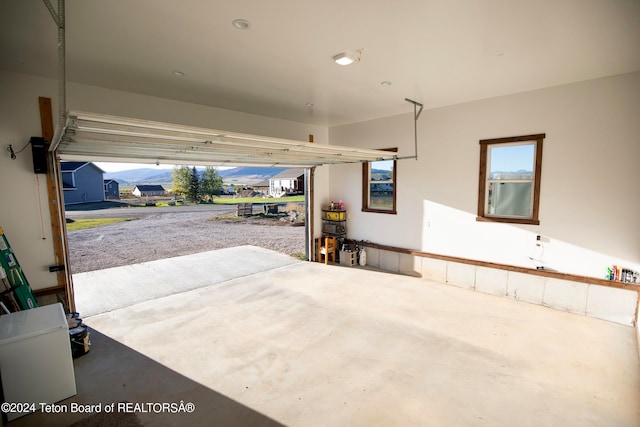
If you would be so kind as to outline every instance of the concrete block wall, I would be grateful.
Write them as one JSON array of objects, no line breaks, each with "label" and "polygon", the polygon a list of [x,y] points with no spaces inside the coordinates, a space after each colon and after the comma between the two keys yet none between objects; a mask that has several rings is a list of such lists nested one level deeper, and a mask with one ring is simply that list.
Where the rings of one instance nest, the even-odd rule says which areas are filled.
[{"label": "concrete block wall", "polygon": [[[640,320],[637,313],[638,295],[636,291],[541,276],[463,263],[430,258],[373,248],[366,248],[367,256],[367,265],[396,273],[405,274],[498,296],[505,296],[522,301],[630,326],[637,325]],[[636,328],[638,332],[640,341],[640,329]]]}]

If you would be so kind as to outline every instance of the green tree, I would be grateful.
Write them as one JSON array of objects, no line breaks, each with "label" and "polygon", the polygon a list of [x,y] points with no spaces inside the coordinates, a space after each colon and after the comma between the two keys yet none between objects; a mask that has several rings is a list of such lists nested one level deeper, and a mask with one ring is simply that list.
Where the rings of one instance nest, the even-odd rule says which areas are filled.
[{"label": "green tree", "polygon": [[190,178],[190,168],[184,165],[182,166],[175,166],[173,170],[172,190],[174,194],[180,196],[184,197],[188,194],[189,190]]},{"label": "green tree", "polygon": [[200,181],[199,177],[198,172],[195,166],[191,170],[189,174],[189,179],[188,190],[186,196],[188,201],[196,203],[200,201],[201,196],[200,195]]},{"label": "green tree", "polygon": [[219,196],[221,192],[223,184],[223,178],[220,176],[215,168],[209,166],[203,171],[200,183],[200,193],[202,197],[210,200],[213,199],[213,196]]}]

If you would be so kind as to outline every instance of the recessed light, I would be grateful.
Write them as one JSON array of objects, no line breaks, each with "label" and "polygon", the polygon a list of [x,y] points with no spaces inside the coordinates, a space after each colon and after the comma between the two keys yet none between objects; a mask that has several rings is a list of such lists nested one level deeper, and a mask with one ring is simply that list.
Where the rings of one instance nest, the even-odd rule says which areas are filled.
[{"label": "recessed light", "polygon": [[304,106],[306,108],[311,108],[315,105],[312,103],[305,103]]},{"label": "recessed light", "polygon": [[342,65],[349,65],[355,62],[360,62],[362,55],[365,50],[364,48],[356,49],[356,55],[349,52],[345,52],[334,55],[332,58],[337,64]]},{"label": "recessed light", "polygon": [[383,86],[388,86],[392,85],[392,82],[390,81],[383,81],[379,84]]},{"label": "recessed light", "polygon": [[232,21],[232,25],[236,28],[240,30],[245,30],[249,28],[250,26],[250,22],[245,19],[236,19]]},{"label": "recessed light", "polygon": [[177,70],[173,70],[172,73],[175,76],[180,77],[185,76],[185,73]]},{"label": "recessed light", "polygon": [[332,58],[337,64],[342,65],[349,65],[353,63],[356,59],[356,57],[352,54],[348,53],[344,52],[346,53],[341,53],[334,56]]}]

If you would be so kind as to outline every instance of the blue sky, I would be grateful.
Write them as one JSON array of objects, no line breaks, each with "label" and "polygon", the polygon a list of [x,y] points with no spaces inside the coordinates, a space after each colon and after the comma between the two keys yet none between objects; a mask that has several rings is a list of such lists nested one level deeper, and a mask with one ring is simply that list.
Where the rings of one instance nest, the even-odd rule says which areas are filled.
[{"label": "blue sky", "polygon": [[384,161],[379,161],[373,162],[372,167],[373,169],[384,170],[392,170],[393,168],[393,160],[382,160]]},{"label": "blue sky", "polygon": [[[139,163],[126,163],[104,162],[92,162],[97,166],[106,172],[115,172],[134,169],[147,168],[154,168],[159,170],[166,169],[173,169],[175,165],[171,164],[162,164],[158,165],[150,163],[145,164]],[[219,170],[230,169],[230,167],[215,167]]]},{"label": "blue sky", "polygon": [[499,171],[506,172],[513,172],[521,170],[531,171],[533,170],[534,148],[534,144],[529,144],[525,145],[505,146],[497,146],[491,147],[490,152],[491,160],[490,171],[493,172]]},{"label": "blue sky", "polygon": [[92,162],[97,166],[103,170],[107,172],[114,172],[133,169],[146,168],[168,169],[172,169],[175,165],[168,165],[160,164],[158,167],[154,164],[127,163],[98,162]]}]

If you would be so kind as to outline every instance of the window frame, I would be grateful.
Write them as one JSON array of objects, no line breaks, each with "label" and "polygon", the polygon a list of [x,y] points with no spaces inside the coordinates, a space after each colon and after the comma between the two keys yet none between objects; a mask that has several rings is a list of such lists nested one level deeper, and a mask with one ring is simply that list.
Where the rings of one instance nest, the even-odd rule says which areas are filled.
[{"label": "window frame", "polygon": [[[393,187],[392,200],[392,209],[381,209],[369,207],[370,203],[370,187],[371,183],[370,178],[370,171],[371,167],[374,162],[362,162],[362,212],[367,212],[389,214],[397,214],[397,207],[396,203],[397,199],[397,160],[393,160],[393,166],[392,183]],[[387,148],[379,150],[393,152],[397,152],[398,148]]]},{"label": "window frame", "polygon": [[[480,148],[479,185],[478,190],[478,214],[476,220],[482,221],[540,225],[539,214],[540,188],[541,178],[542,163],[543,141],[546,135],[543,134],[530,135],[502,138],[479,140]],[[485,212],[488,203],[489,169],[488,167],[490,159],[488,155],[489,151],[489,147],[501,144],[521,145],[530,144],[534,144],[534,166],[532,184],[532,199],[531,217],[529,218],[496,215]]]}]

